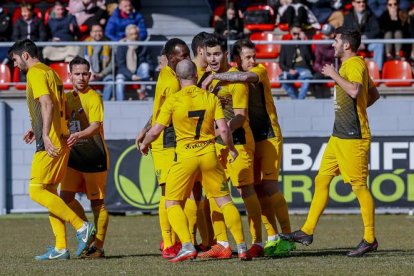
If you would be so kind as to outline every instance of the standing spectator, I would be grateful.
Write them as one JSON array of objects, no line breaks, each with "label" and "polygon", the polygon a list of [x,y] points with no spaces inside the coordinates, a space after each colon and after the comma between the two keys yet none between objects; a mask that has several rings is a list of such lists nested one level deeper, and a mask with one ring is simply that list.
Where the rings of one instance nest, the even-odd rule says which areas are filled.
[{"label": "standing spectator", "polygon": [[34,15],[34,8],[32,4],[24,3],[20,5],[22,17],[16,21],[13,27],[12,41],[16,41],[24,39],[29,39],[33,41],[44,41],[47,39],[47,35],[45,27],[43,24],[42,20],[35,16]]},{"label": "standing spectator", "polygon": [[[111,47],[107,45],[98,45],[94,46],[87,46],[84,51],[85,60],[86,59],[90,62],[92,75],[90,80],[101,81],[113,81],[113,73],[112,75],[113,62],[111,56]],[[103,34],[103,27],[99,24],[94,24],[91,29],[89,37],[85,39],[86,42],[90,42],[109,41]],[[103,91],[103,100],[107,101],[112,98],[113,84],[105,84]]]},{"label": "standing spectator", "polygon": [[[67,13],[62,3],[56,2],[50,15],[50,18],[48,22],[48,27],[52,38],[51,40],[55,42],[75,41],[75,35],[78,30],[78,26],[75,17],[72,15]],[[43,54],[44,58],[53,61],[61,61],[70,62],[74,57],[78,55],[79,51],[79,47],[75,46],[48,46],[43,49]]]},{"label": "standing spectator", "polygon": [[106,23],[107,14],[106,10],[105,1],[103,0],[70,0],[69,2],[68,9],[69,13],[75,16],[78,26],[85,25],[91,30],[92,25],[97,24],[104,26]]},{"label": "standing spectator", "polygon": [[[301,86],[299,90],[295,87],[293,83],[283,83],[282,87],[292,99],[304,99],[309,89],[310,83],[302,80],[308,80],[313,78],[311,70],[312,70],[312,57],[311,50],[309,45],[282,45],[279,60],[281,69],[283,71],[280,77],[281,80],[301,80]],[[292,40],[299,40],[305,37],[299,24],[294,24],[290,29],[290,35],[292,36]]]},{"label": "standing spectator", "polygon": [[[130,45],[126,46],[122,45],[117,48],[116,57],[117,70],[116,81],[116,100],[120,101],[124,100],[125,86],[124,81],[148,81],[150,78],[150,73],[154,68],[153,62],[148,50],[145,46]],[[126,27],[125,31],[126,37],[124,41],[133,42],[139,41],[139,30],[137,26],[133,24],[131,24]],[[146,95],[144,87],[146,86],[141,84],[141,88],[138,94],[140,100],[144,99]]]},{"label": "standing spectator", "polygon": [[[402,17],[402,12],[398,6],[398,0],[388,0],[387,5],[387,10],[383,14],[380,19],[380,23],[381,29],[384,33],[384,39],[402,39],[404,30],[405,21]],[[388,43],[386,45],[385,43],[386,59],[393,59],[395,54],[395,57],[403,58],[403,55],[401,51],[402,45],[401,43],[396,43],[392,44]],[[393,53],[393,46],[395,51]]]},{"label": "standing spectator", "polygon": [[[322,69],[325,64],[335,64],[335,59],[334,55],[335,55],[334,49],[331,44],[315,44],[315,61],[313,65],[314,75],[314,79],[318,80],[323,79],[330,79],[322,74]],[[315,98],[330,98],[331,94],[330,92],[330,88],[326,86],[326,83],[321,84],[317,83],[314,86],[314,94]],[[333,26],[329,24],[325,24],[322,28],[321,32],[322,34],[322,39],[327,40],[331,40],[335,37],[334,31],[335,31]]]},{"label": "standing spectator", "polygon": [[125,27],[131,24],[135,24],[139,28],[140,34],[139,33],[140,40],[145,40],[147,37],[147,29],[144,23],[144,20],[140,12],[134,11],[130,0],[120,0],[118,8],[115,9],[113,13],[108,20],[108,22],[105,31],[106,36],[113,41],[118,41],[125,37]]},{"label": "standing spectator", "polygon": [[[377,19],[373,13],[367,8],[366,4],[366,0],[353,0],[352,4],[353,8],[345,17],[343,26],[349,28],[353,29],[357,29],[362,35],[362,39],[373,39],[380,38],[381,35],[379,23]],[[359,50],[366,50],[374,52],[373,60],[377,63],[379,69],[382,70],[383,61],[384,57],[384,45],[380,43],[376,43],[368,44],[367,46],[362,43]]]},{"label": "standing spectator", "polygon": [[220,20],[216,21],[215,29],[215,33],[217,33],[225,37],[226,38],[234,40],[240,39],[244,37],[244,26],[243,21],[238,15],[233,5],[229,5],[229,6],[226,11],[226,15]]}]

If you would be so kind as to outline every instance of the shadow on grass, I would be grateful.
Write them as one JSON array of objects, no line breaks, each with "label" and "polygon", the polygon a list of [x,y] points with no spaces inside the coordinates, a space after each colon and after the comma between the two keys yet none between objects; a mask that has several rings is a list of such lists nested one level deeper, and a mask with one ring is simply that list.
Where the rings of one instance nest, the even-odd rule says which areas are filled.
[{"label": "shadow on grass", "polygon": [[150,253],[152,254],[138,254],[122,255],[115,255],[105,256],[105,259],[120,259],[124,258],[139,257],[160,257],[161,259],[161,255],[160,254],[156,254]]},{"label": "shadow on grass", "polygon": [[[312,251],[296,251],[292,252],[291,256],[286,256],[289,257],[311,257],[334,256],[346,256],[346,254],[353,248],[332,248],[330,249],[323,249]],[[414,251],[410,251],[397,249],[388,249],[384,250],[379,250],[374,252],[370,252],[363,256],[401,256],[402,254],[406,256],[409,255],[414,255]]]}]

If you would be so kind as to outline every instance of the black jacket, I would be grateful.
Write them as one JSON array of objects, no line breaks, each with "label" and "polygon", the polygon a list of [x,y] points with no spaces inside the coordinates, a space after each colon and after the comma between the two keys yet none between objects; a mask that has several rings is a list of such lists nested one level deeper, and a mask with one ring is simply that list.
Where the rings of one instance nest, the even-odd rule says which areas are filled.
[{"label": "black jacket", "polygon": [[282,71],[289,71],[289,69],[295,69],[294,64],[294,60],[296,53],[296,47],[299,47],[302,58],[303,58],[306,65],[304,68],[306,68],[312,71],[312,64],[313,58],[310,47],[309,45],[282,45],[281,48],[279,59],[279,64]]},{"label": "black jacket", "polygon": [[13,29],[12,40],[15,41],[28,38],[32,40],[33,41],[46,41],[47,39],[47,34],[46,29],[43,23],[39,18],[35,17],[34,17],[30,24],[31,28],[30,27],[31,31],[29,38],[28,35],[28,26],[27,22],[22,19],[17,20],[13,27]]},{"label": "black jacket", "polygon": [[368,39],[371,39],[380,38],[381,34],[380,26],[378,21],[374,14],[369,10],[366,10],[366,12],[364,16],[365,17],[362,21],[361,25],[358,24],[358,20],[356,15],[353,9],[344,17],[344,21],[343,26],[346,27],[350,28],[354,28],[360,31],[361,35],[365,35]]},{"label": "black jacket", "polygon": [[[116,54],[117,75],[118,74],[122,74],[128,78],[130,80],[133,74],[133,73],[130,72],[127,67],[127,54],[128,46],[118,46]],[[150,72],[154,72],[154,63],[152,57],[151,57],[147,47],[143,46],[139,46],[136,50],[137,58],[137,69],[142,62],[144,62],[148,63],[150,68]]]}]

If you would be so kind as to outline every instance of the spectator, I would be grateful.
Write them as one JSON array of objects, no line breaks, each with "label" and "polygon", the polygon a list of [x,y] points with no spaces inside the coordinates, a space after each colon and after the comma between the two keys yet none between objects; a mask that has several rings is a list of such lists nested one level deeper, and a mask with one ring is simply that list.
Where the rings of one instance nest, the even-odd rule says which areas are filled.
[{"label": "spectator", "polygon": [[[379,23],[377,19],[374,15],[366,6],[366,0],[353,0],[352,3],[353,8],[351,10],[345,17],[343,26],[348,28],[357,29],[362,35],[362,39],[373,39],[380,38],[381,35]],[[366,45],[362,43],[359,50],[364,50],[373,51],[374,53],[373,59],[377,64],[379,69],[382,70],[384,52],[384,48],[383,44],[379,43],[374,43]]]},{"label": "spectator", "polygon": [[[0,7],[0,42],[7,42],[11,40],[11,33],[12,29],[11,18],[9,14],[5,13],[2,7]],[[7,63],[8,61],[8,47],[0,47],[0,63]]]},{"label": "spectator", "polygon": [[[414,5],[409,12],[409,32],[410,38],[414,38]],[[411,60],[412,65],[414,65],[414,42],[411,47],[410,62]]]},{"label": "spectator", "polygon": [[[335,64],[335,54],[334,49],[331,44],[315,44],[315,61],[313,65],[314,75],[314,79],[318,80],[323,79],[331,79],[321,73],[322,69],[325,64]],[[330,98],[331,93],[330,92],[330,88],[325,83],[321,84],[314,84],[314,94],[315,98]],[[330,40],[334,39],[335,34],[335,30],[333,26],[329,24],[325,24],[322,28],[321,32],[322,34],[322,39],[326,40]]]},{"label": "spectator", "polygon": [[306,5],[302,4],[299,0],[281,0],[281,4],[282,4],[278,10],[278,19],[277,23],[286,23],[291,27],[294,23],[298,23],[302,28],[310,29],[311,28],[320,29],[320,25],[317,19],[310,9]]},{"label": "spectator", "polygon": [[[78,30],[78,26],[75,17],[72,15],[67,13],[62,3],[56,2],[50,15],[50,18],[47,24],[52,38],[51,40],[55,42],[75,41],[75,35]],[[77,56],[80,50],[77,46],[48,46],[43,49],[43,54],[44,58],[53,61],[62,61],[69,62],[76,56]]]},{"label": "spectator", "polygon": [[[116,54],[117,73],[116,78],[116,100],[120,101],[124,100],[125,86],[124,81],[148,81],[150,78],[150,72],[154,70],[154,65],[148,50],[145,46],[130,45],[126,46],[118,46]],[[123,41],[134,42],[139,41],[139,30],[137,26],[133,24],[131,24],[126,27],[125,31],[126,37]],[[144,100],[146,96],[145,85],[141,85],[141,88],[138,92],[138,96],[140,100]]]},{"label": "spectator", "polygon": [[68,12],[75,16],[78,26],[86,25],[90,31],[92,25],[97,24],[104,26],[106,23],[107,13],[106,11],[105,0],[70,0],[69,3],[68,8]]},{"label": "spectator", "polygon": [[[308,80],[313,78],[311,70],[312,70],[312,57],[311,50],[309,45],[282,45],[281,48],[279,59],[280,66],[283,72],[280,76],[281,80],[301,80],[301,86],[299,90],[295,88],[293,83],[283,83],[282,87],[292,99],[304,99],[309,89],[309,82],[303,80]],[[298,40],[305,38],[301,28],[299,24],[294,24],[290,29],[290,35],[292,36],[292,40]]]},{"label": "spectator", "polygon": [[238,15],[233,5],[229,5],[229,6],[226,11],[226,15],[220,20],[217,20],[215,26],[215,33],[217,33],[222,36],[229,39],[235,40],[240,39],[244,37],[244,26],[243,21]]},{"label": "spectator", "polygon": [[387,0],[367,0],[367,4],[368,6],[376,17],[379,18],[386,12],[387,8]]},{"label": "spectator", "polygon": [[319,0],[311,4],[311,10],[317,19],[320,24],[329,24],[336,28],[343,25],[344,15],[340,9],[342,5],[342,1],[324,0]]},{"label": "spectator", "polygon": [[[90,62],[92,74],[91,81],[113,81],[113,73],[112,75],[113,62],[111,56],[111,47],[107,45],[96,45],[94,46],[87,46],[84,51],[85,60],[86,59]],[[91,26],[90,36],[84,40],[90,42],[108,41],[108,39],[104,37],[103,32],[103,27],[99,24],[95,24]],[[105,84],[103,91],[103,100],[107,101],[112,98],[113,84]]]},{"label": "spectator", "polygon": [[[384,33],[384,39],[402,39],[404,35],[403,36],[406,21],[403,17],[402,11],[398,8],[398,0],[387,0],[387,10],[383,14],[380,19],[380,23],[381,29]],[[395,53],[395,57],[403,58],[402,47],[402,43],[396,43],[392,44],[388,43],[389,44],[385,44],[386,59],[393,59]],[[393,46],[394,48],[395,51],[393,51]]]},{"label": "spectator", "polygon": [[105,31],[105,35],[110,39],[114,41],[118,41],[125,37],[125,29],[127,25],[133,24],[138,26],[140,32],[139,36],[141,41],[147,39],[147,29],[144,23],[144,20],[140,12],[133,11],[132,5],[130,0],[120,0],[118,8],[115,9],[113,13],[109,18]]},{"label": "spectator", "polygon": [[29,39],[33,41],[44,41],[47,39],[47,35],[45,27],[43,24],[42,20],[35,16],[34,15],[34,7],[32,4],[24,3],[20,5],[22,17],[17,20],[13,27],[12,41],[16,41],[24,39]]}]

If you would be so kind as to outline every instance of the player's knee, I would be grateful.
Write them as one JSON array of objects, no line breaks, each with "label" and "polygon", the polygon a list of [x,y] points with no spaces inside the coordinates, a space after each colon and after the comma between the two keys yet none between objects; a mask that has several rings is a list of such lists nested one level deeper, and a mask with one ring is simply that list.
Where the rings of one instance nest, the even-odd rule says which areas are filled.
[{"label": "player's knee", "polygon": [[65,203],[68,204],[75,199],[75,193],[72,192],[62,191],[60,192],[60,196]]},{"label": "player's knee", "polygon": [[181,202],[179,201],[170,200],[166,200],[165,203],[166,208],[172,207],[177,205],[181,205]]},{"label": "player's knee", "polygon": [[102,199],[98,199],[96,200],[91,200],[91,207],[94,209],[100,209],[104,207],[105,207],[104,200]]},{"label": "player's knee", "polygon": [[231,202],[232,202],[231,198],[228,194],[228,196],[224,196],[215,198],[214,199],[218,207],[221,208],[225,205]]},{"label": "player's knee", "polygon": [[254,185],[244,185],[246,186],[239,187],[238,190],[242,198],[245,198],[250,197],[250,196],[255,194],[256,193],[255,190]]},{"label": "player's knee", "polygon": [[355,185],[353,183],[352,188],[352,189],[355,193],[356,192],[364,190],[368,190],[368,188],[366,184],[363,184]]}]

